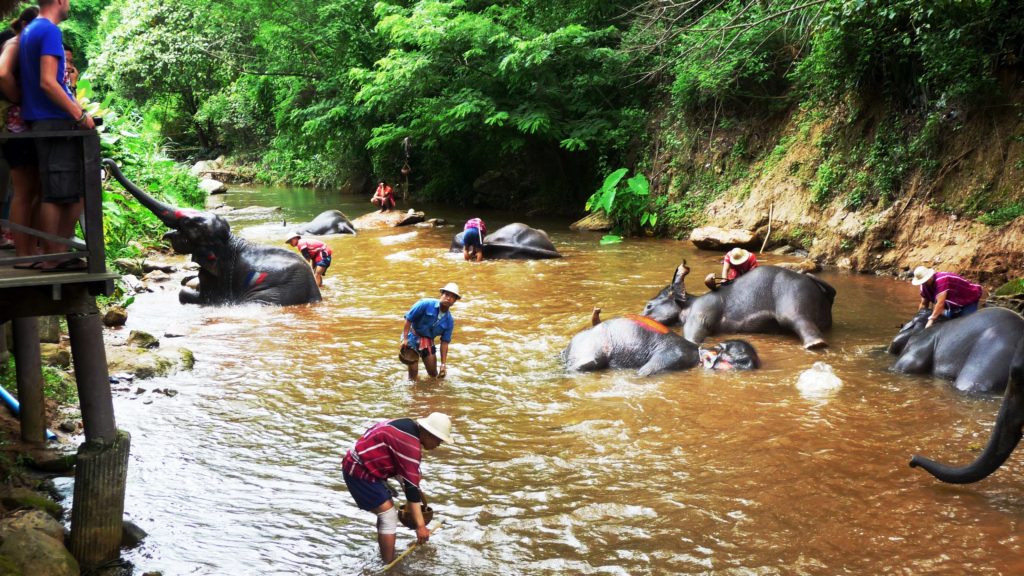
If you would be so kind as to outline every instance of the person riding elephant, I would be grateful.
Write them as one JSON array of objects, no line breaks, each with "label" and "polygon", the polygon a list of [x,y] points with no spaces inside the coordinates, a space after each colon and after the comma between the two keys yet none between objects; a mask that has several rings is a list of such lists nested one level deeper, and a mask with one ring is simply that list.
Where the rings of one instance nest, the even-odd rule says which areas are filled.
[{"label": "person riding elephant", "polygon": [[700,344],[710,334],[788,331],[798,334],[807,350],[828,346],[822,333],[832,326],[832,309],[836,290],[823,280],[776,266],[760,266],[711,292],[696,297],[687,293],[684,286],[685,278],[690,270],[685,261],[676,270],[671,283],[646,304],[642,314],[668,325],[683,323],[683,334],[689,341]]},{"label": "person riding elephant", "polygon": [[[545,231],[532,228],[524,223],[512,223],[500,228],[494,232],[486,235],[483,239],[482,255],[484,259],[543,259],[558,258],[563,257],[556,249]],[[455,235],[450,246],[450,252],[464,252],[464,237],[466,230]]]},{"label": "person riding elephant", "polygon": [[740,247],[735,247],[724,256],[723,260],[720,283],[713,273],[709,273],[705,278],[704,284],[711,290],[716,290],[719,286],[724,285],[733,281],[738,277],[758,267],[759,263],[757,259],[756,255]]},{"label": "person riding elephant", "polygon": [[301,234],[315,236],[333,234],[356,234],[355,228],[345,214],[337,210],[328,210],[321,213],[310,222],[296,226],[295,231]]},{"label": "person riding elephant", "polygon": [[986,478],[997,470],[1009,457],[1020,442],[1024,428],[1024,339],[1019,338],[1014,349],[1004,396],[989,439],[982,453],[971,463],[962,467],[949,466],[919,455],[914,455],[908,464],[913,468],[920,467],[945,483],[964,484],[976,482]]},{"label": "person riding elephant", "polygon": [[932,309],[920,309],[915,317],[904,325],[888,347],[888,352],[898,357],[892,368],[895,372],[913,374],[928,374],[955,382],[955,387],[962,392],[975,393],[1001,393],[1006,385],[1010,365],[1017,343],[1024,335],[1024,318],[1009,309],[990,306],[970,315],[947,320],[940,316],[937,323],[927,328]]},{"label": "person riding elephant", "polygon": [[220,216],[199,210],[178,208],[163,203],[151,197],[124,176],[114,161],[103,158],[103,163],[118,182],[144,206],[156,215],[164,224],[172,229],[163,236],[178,254],[192,254],[192,261],[199,265],[198,289],[183,287],[179,295],[179,301],[184,304],[214,304],[259,303],[274,305],[290,305],[317,302],[321,300],[321,295],[310,268],[299,255],[283,248],[258,245],[231,234],[229,223]]},{"label": "person riding elephant", "polygon": [[644,316],[628,315],[601,322],[598,315],[599,310],[594,311],[593,326],[576,334],[561,355],[563,362],[570,371],[594,371],[609,368],[635,368],[641,377],[669,371],[688,369],[698,365],[717,370],[738,369],[745,370],[760,367],[760,362],[756,350],[748,343],[742,340],[729,340],[710,348],[700,347],[672,331],[664,325]]}]

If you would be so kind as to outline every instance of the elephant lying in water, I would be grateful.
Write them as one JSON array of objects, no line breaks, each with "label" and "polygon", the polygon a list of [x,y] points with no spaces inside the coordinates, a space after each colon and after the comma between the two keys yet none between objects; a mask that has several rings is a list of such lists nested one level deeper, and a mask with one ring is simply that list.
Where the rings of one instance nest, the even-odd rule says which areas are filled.
[{"label": "elephant lying in water", "polygon": [[[542,230],[532,228],[522,223],[513,223],[505,226],[486,236],[483,240],[483,254],[485,259],[548,259],[563,257],[555,248],[547,234]],[[450,248],[450,252],[463,252],[463,230],[453,238]]]},{"label": "elephant lying in water", "polygon": [[1024,318],[1012,311],[1004,308],[992,307],[982,309],[974,313],[946,321],[941,317],[932,327],[924,329],[931,309],[921,310],[913,319],[905,324],[889,346],[888,351],[899,356],[892,368],[895,372],[915,374],[929,374],[955,382],[955,387],[960,391],[972,393],[1002,392],[1006,386],[1011,362],[1018,342],[1024,335]]},{"label": "elephant lying in water", "polygon": [[308,223],[298,225],[295,230],[300,233],[306,235],[349,234],[355,235],[356,231],[351,222],[341,211],[335,210],[328,210],[321,213]]},{"label": "elephant lying in water", "polygon": [[700,343],[709,335],[718,333],[771,332],[781,329],[796,333],[808,349],[828,346],[822,334],[832,326],[831,310],[835,296],[835,288],[814,276],[801,274],[776,266],[760,266],[706,294],[694,296],[685,291],[685,277],[690,270],[684,261],[676,270],[671,284],[646,304],[642,314],[668,325],[682,322],[684,336],[693,343]]},{"label": "elephant lying in water", "polygon": [[740,340],[729,340],[710,348],[702,348],[678,335],[662,324],[643,316],[629,315],[600,322],[595,311],[595,325],[575,335],[562,353],[562,359],[568,369],[578,371],[593,371],[608,368],[636,368],[641,377],[663,372],[691,368],[699,364],[710,369],[754,369],[761,365],[755,349],[747,342]]},{"label": "elephant lying in water", "polygon": [[103,159],[104,163],[115,178],[144,206],[156,215],[164,224],[173,229],[164,235],[176,252],[182,254],[192,254],[192,261],[200,265],[198,291],[184,286],[179,294],[179,301],[184,304],[226,304],[254,302],[275,305],[290,305],[321,301],[321,295],[310,268],[297,253],[282,248],[257,245],[231,234],[228,222],[220,216],[207,212],[178,208],[161,203],[144,192],[124,176],[112,159]]},{"label": "elephant lying in water", "polygon": [[[958,468],[949,466],[915,454],[909,463],[911,467],[921,467],[943,482],[961,484],[977,482],[987,477],[997,470],[1009,457],[1020,441],[1024,427],[1024,339],[1018,339],[1009,369],[1009,375],[1003,400],[987,445],[973,463]],[[980,311],[970,316],[978,315]]]}]

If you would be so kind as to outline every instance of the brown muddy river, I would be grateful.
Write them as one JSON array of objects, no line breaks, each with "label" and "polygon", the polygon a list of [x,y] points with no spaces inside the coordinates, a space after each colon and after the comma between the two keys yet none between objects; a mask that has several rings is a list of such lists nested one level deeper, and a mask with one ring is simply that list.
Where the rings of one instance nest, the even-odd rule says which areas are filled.
[{"label": "brown muddy river", "polygon": [[[638,311],[668,281],[682,257],[693,267],[689,288],[701,294],[698,278],[719,267],[719,255],[694,250],[687,242],[643,239],[599,247],[597,235],[570,232],[566,223],[509,214],[482,213],[491,230],[517,219],[547,230],[565,258],[547,261],[466,263],[446,251],[455,228],[372,231],[328,238],[335,253],[319,305],[285,308],[238,307],[204,308],[179,306],[175,290],[140,296],[131,307],[128,328],[181,333],[196,357],[195,370],[137,385],[178,390],[178,396],[120,394],[116,399],[117,423],[133,435],[126,514],[151,534],[141,547],[126,554],[139,573],[288,575],[365,574],[379,571],[373,515],[357,510],[340,476],[341,455],[376,420],[439,411],[451,414],[456,442],[426,454],[423,489],[446,525],[391,572],[403,574],[822,574],[1024,574],[1024,455],[1020,450],[992,477],[971,486],[948,486],[906,464],[915,451],[959,464],[971,460],[987,439],[1000,399],[964,397],[939,380],[891,374],[884,346],[916,308],[916,290],[905,281],[839,273],[821,274],[838,290],[828,350],[807,352],[789,335],[750,335],[765,364],[753,373],[706,373],[698,369],[643,379],[628,371],[567,375],[557,357],[574,333],[588,326],[592,307],[602,306],[604,319]],[[409,383],[395,353],[406,310],[450,280],[459,283],[464,297],[452,310],[457,320],[447,380]],[[227,195],[229,205],[282,205],[288,221],[308,220],[325,208],[340,208],[354,219],[370,205],[311,191],[258,190]],[[818,361],[830,366],[843,385],[829,393],[802,392],[796,381]],[[258,242],[280,243],[285,230],[275,218],[234,222],[235,231]],[[427,212],[460,223],[476,213],[450,208]],[[400,527],[398,552],[414,541],[412,532]]]}]

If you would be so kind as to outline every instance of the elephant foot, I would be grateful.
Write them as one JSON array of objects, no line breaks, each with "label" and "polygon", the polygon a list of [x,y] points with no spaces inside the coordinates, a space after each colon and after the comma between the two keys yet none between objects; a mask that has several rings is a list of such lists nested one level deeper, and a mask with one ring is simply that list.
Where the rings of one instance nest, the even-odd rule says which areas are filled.
[{"label": "elephant foot", "polygon": [[828,347],[828,343],[824,339],[818,338],[813,340],[805,342],[804,347],[805,349],[810,350],[822,349]]}]

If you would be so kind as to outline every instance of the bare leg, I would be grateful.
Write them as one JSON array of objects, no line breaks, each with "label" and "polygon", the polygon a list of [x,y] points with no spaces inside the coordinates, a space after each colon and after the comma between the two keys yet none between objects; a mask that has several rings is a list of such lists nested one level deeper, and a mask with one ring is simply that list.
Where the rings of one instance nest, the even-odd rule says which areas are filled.
[{"label": "bare leg", "polygon": [[318,266],[314,268],[314,275],[318,287],[322,287],[322,280],[324,269],[323,267]]},{"label": "bare leg", "polygon": [[408,379],[412,381],[417,380],[418,374],[418,370],[419,360],[416,361],[408,366]]},{"label": "bare leg", "polygon": [[[394,560],[395,552],[396,534],[384,534],[378,533],[378,544],[382,560],[385,564],[389,564]],[[371,511],[375,514],[379,514],[388,510],[394,506],[393,502],[389,500],[380,506]]]},{"label": "bare leg", "polygon": [[[42,202],[40,211],[42,219],[41,228],[44,232],[64,238],[68,238],[73,234],[75,225],[81,212],[82,206],[81,200],[70,204],[60,204],[49,202]],[[67,251],[67,247],[57,242],[44,240],[45,252],[51,254]],[[45,265],[41,268],[50,269],[61,263],[57,261],[49,261],[50,265]]]},{"label": "bare leg", "polygon": [[437,356],[432,354],[423,359],[424,365],[426,369],[429,376],[433,377],[437,376]]},{"label": "bare leg", "polygon": [[476,248],[475,251],[475,258],[477,262],[482,262],[483,258],[483,254],[482,247],[480,248]]},{"label": "bare leg", "polygon": [[596,326],[601,323],[600,313],[602,308],[594,307],[592,314],[592,326]]},{"label": "bare leg", "polygon": [[469,262],[470,258],[470,251],[468,247],[464,246],[463,250],[464,260]]},{"label": "bare leg", "polygon": [[[14,193],[11,203],[10,218],[12,222],[37,229],[39,229],[39,184],[38,173],[32,168],[26,167],[12,169],[10,173],[14,187]],[[17,256],[27,256],[40,253],[34,237],[22,232],[13,232]]]}]

